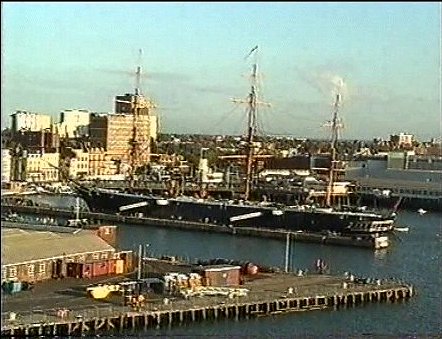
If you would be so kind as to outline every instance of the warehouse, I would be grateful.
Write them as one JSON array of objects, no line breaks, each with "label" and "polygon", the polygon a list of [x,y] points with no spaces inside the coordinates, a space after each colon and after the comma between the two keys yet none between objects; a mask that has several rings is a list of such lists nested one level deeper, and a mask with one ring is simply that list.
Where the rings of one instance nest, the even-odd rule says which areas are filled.
[{"label": "warehouse", "polygon": [[114,247],[97,234],[109,235],[109,230],[101,230],[97,232],[80,229],[74,230],[70,229],[62,232],[46,231],[31,229],[9,228],[2,228],[2,283],[8,281],[37,282],[53,278],[74,277],[91,277],[110,274],[123,273],[127,270],[127,260],[123,260],[127,253],[117,253]]}]

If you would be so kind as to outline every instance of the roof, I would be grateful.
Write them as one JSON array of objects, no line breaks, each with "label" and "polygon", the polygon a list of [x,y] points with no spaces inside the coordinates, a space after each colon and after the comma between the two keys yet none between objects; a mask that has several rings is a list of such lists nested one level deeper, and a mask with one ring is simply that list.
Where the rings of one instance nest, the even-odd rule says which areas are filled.
[{"label": "roof", "polygon": [[206,272],[209,271],[214,272],[218,271],[218,272],[222,271],[237,270],[241,269],[241,267],[240,266],[228,265],[208,265],[210,266],[205,266],[201,269]]},{"label": "roof", "polygon": [[60,233],[45,231],[38,231],[13,228],[6,228],[2,227],[1,233],[2,237],[2,249],[1,253],[2,265],[20,264],[47,259],[53,259],[60,258],[67,255],[78,255],[88,253],[107,251],[111,251],[115,249],[92,231],[87,230],[83,230],[72,233]]}]

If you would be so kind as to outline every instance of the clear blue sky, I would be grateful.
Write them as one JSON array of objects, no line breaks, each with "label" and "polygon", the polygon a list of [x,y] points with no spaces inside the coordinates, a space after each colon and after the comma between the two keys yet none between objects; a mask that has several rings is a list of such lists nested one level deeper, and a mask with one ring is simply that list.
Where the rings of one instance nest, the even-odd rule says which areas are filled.
[{"label": "clear blue sky", "polygon": [[2,127],[9,123],[9,115],[18,108],[50,114],[58,119],[58,114],[62,109],[81,108],[102,112],[113,111],[113,96],[133,91],[135,70],[138,48],[143,50],[142,64],[146,77],[142,84],[143,92],[158,103],[162,130],[171,133],[242,133],[245,129],[245,108],[231,103],[231,97],[245,97],[249,90],[250,61],[243,58],[252,47],[259,45],[259,63],[262,74],[261,96],[273,107],[260,110],[260,129],[265,133],[289,134],[306,137],[326,137],[329,133],[322,125],[331,115],[333,79],[342,77],[346,85],[342,114],[345,125],[343,137],[352,138],[386,137],[390,134],[403,131],[417,134],[420,138],[438,137],[441,133],[440,82],[440,5],[436,3],[128,3],[2,3]]}]

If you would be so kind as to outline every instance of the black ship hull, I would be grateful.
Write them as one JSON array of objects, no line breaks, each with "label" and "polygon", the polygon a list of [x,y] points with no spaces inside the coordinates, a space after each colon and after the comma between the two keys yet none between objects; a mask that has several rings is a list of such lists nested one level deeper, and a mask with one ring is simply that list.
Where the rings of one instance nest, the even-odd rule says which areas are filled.
[{"label": "black ship hull", "polygon": [[76,187],[76,191],[86,202],[91,210],[95,212],[127,214],[170,220],[177,220],[210,223],[232,227],[251,227],[312,232],[335,232],[341,234],[349,234],[380,233],[391,231],[393,227],[394,217],[370,213],[337,212],[324,209],[317,209],[309,207],[289,207],[263,206],[256,204],[236,204],[231,201],[215,201],[211,202],[189,198],[176,198],[166,199],[159,197],[130,194],[95,188]]}]

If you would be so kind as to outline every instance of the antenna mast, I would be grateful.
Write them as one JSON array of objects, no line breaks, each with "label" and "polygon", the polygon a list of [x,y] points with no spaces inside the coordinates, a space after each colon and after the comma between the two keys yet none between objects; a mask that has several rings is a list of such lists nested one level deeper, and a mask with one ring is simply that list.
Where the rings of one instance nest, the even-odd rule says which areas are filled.
[{"label": "antenna mast", "polygon": [[250,51],[246,57],[246,59],[255,52],[254,58],[254,62],[252,66],[251,81],[251,89],[249,94],[247,100],[241,100],[233,99],[233,102],[246,103],[248,104],[248,119],[247,142],[246,174],[246,183],[244,196],[244,200],[248,200],[250,195],[252,179],[252,171],[253,153],[254,149],[253,147],[254,137],[256,129],[257,119],[257,108],[259,104],[263,104],[269,106],[270,104],[258,101],[258,78],[257,80],[258,72],[257,56],[258,44]]},{"label": "antenna mast", "polygon": [[142,53],[142,49],[139,49],[138,60],[138,65],[136,71],[136,77],[135,82],[136,80],[135,87],[135,95],[137,95],[137,96],[141,94],[140,88],[141,86],[141,72],[142,70],[141,65]]},{"label": "antenna mast", "polygon": [[341,95],[341,91],[342,83],[341,83],[336,94],[335,100],[333,106],[333,114],[331,124],[331,162],[329,174],[329,181],[327,186],[326,203],[327,207],[331,205],[331,198],[333,190],[335,179],[336,152],[336,145],[337,143],[339,130],[342,126],[338,115],[339,111],[340,104],[342,100]]}]

